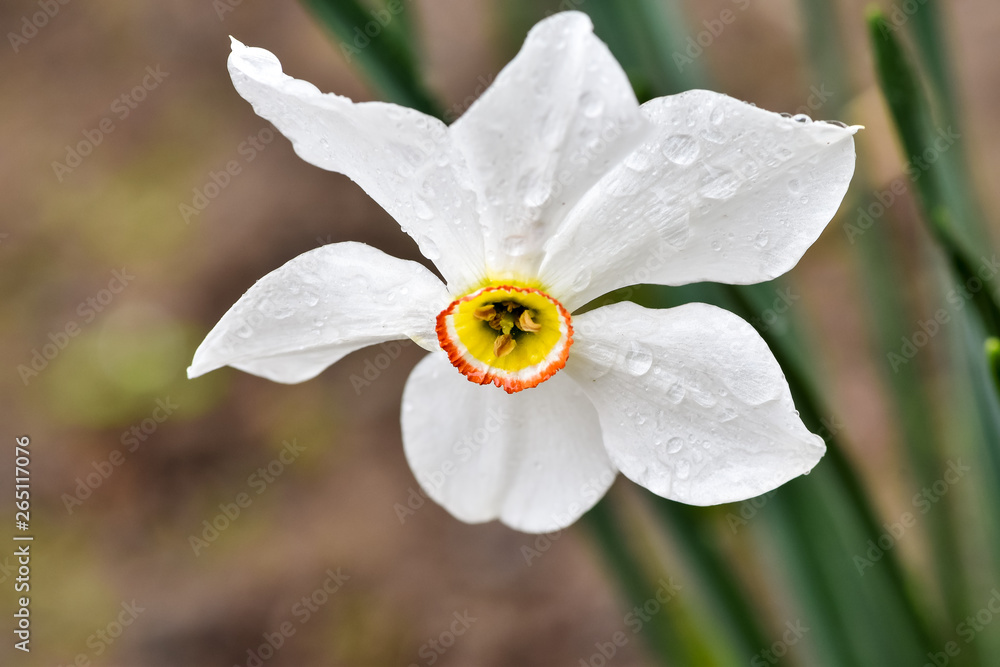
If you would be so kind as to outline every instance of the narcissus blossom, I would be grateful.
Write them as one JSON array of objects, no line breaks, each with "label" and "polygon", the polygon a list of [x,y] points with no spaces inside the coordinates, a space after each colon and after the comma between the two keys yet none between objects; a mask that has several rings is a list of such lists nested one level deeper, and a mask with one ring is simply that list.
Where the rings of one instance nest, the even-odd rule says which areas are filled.
[{"label": "narcissus blossom", "polygon": [[397,259],[362,243],[335,243],[306,252],[261,279],[227,312],[198,349],[188,373],[193,377],[226,365],[282,383],[307,381],[353,350],[408,337],[431,352],[413,369],[404,391],[401,422],[405,455],[425,493],[466,523],[498,520],[524,532],[552,531],[571,524],[602,497],[619,472],[658,495],[688,504],[709,505],[752,498],[812,469],[825,452],[823,440],[806,429],[795,410],[787,383],[767,345],[748,323],[723,309],[696,303],[659,311],[624,302],[575,312],[610,290],[639,283],[675,285],[708,281],[745,285],[775,278],[793,267],[835,214],[854,170],[853,127],[772,113],[720,94],[697,90],[638,104],[627,78],[584,14],[568,11],[540,22],[490,88],[451,126],[411,109],[385,103],[356,103],[285,75],[275,55],[234,41],[228,65],[237,91],[292,141],[296,153],[310,164],[349,176],[397,220],[444,279],[416,262]]}]

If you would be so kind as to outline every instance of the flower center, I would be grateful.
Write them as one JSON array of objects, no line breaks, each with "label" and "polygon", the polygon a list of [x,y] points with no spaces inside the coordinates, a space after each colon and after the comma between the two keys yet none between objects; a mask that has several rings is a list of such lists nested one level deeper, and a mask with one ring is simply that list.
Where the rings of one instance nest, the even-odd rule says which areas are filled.
[{"label": "flower center", "polygon": [[453,364],[472,381],[481,384],[493,384],[511,393],[536,386],[551,376],[565,365],[573,333],[570,315],[559,302],[538,289],[499,284],[479,289],[453,302],[438,315],[436,328],[440,344]]}]

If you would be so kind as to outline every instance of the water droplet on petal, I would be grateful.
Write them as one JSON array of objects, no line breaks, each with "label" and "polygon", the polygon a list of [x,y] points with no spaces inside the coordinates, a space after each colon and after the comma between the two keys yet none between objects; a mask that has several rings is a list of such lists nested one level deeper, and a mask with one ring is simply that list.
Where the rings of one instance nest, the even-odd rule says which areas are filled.
[{"label": "water droplet on petal", "polygon": [[644,171],[650,168],[653,163],[652,157],[650,152],[642,148],[638,148],[628,155],[624,161],[625,166],[635,171]]},{"label": "water droplet on petal", "polygon": [[809,123],[813,120],[806,114],[797,114],[792,117],[794,122],[801,123]]},{"label": "water droplet on petal", "polygon": [[625,363],[626,369],[632,376],[641,376],[648,372],[652,365],[652,354],[644,345],[633,340],[629,345],[629,349],[625,356]]},{"label": "water droplet on petal", "polygon": [[712,124],[716,125],[720,125],[724,122],[725,118],[725,112],[721,106],[717,106],[710,112],[709,119]]},{"label": "water droplet on petal", "polygon": [[666,452],[673,454],[679,452],[683,448],[684,442],[681,438],[677,437],[672,437],[667,441],[666,446]]},{"label": "water droplet on petal", "polygon": [[597,117],[603,111],[603,101],[598,95],[588,91],[581,96],[580,101],[581,110],[586,117],[593,118]]},{"label": "water droplet on petal", "polygon": [[524,196],[524,202],[526,206],[534,208],[543,206],[550,198],[552,191],[551,184],[548,180],[536,175],[536,178],[529,184]]},{"label": "water droplet on petal", "polygon": [[413,196],[413,205],[415,214],[421,219],[426,220],[433,218],[434,214],[431,208],[425,199],[419,196]]},{"label": "water droplet on petal", "polygon": [[417,239],[418,246],[422,254],[429,260],[434,261],[440,258],[440,251],[436,243],[428,237],[424,236]]},{"label": "water droplet on petal", "polygon": [[687,165],[692,163],[697,157],[700,152],[700,146],[695,138],[686,134],[678,134],[670,137],[663,143],[661,150],[665,157],[675,163],[681,165]]},{"label": "water droplet on petal", "polygon": [[761,230],[756,236],[753,241],[753,246],[758,249],[762,249],[768,244],[769,240],[768,234],[765,230]]},{"label": "water droplet on petal", "polygon": [[585,268],[579,272],[574,279],[571,285],[571,290],[579,293],[588,287],[592,279],[592,274],[590,270]]},{"label": "water droplet on petal", "polygon": [[735,173],[728,169],[709,169],[708,173],[701,187],[700,192],[704,197],[712,199],[726,199],[735,194],[739,187],[740,183],[740,179]]},{"label": "water droplet on petal", "polygon": [[683,400],[686,392],[684,385],[678,380],[667,389],[666,396],[671,403],[678,404]]}]

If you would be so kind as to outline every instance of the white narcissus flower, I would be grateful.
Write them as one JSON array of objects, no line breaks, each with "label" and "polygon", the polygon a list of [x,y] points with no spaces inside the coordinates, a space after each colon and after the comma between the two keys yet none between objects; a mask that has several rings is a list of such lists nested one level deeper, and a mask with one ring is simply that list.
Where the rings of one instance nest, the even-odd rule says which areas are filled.
[{"label": "white narcissus flower", "polygon": [[854,171],[854,128],[775,114],[717,93],[697,90],[638,104],[626,76],[583,14],[567,11],[533,27],[521,51],[473,106],[450,127],[417,111],[385,103],[355,103],[284,75],[274,54],[234,41],[228,65],[237,91],[291,140],[298,155],[314,165],[349,176],[394,217],[443,276],[360,243],[335,243],[305,253],[259,280],[223,317],[196,352],[189,374],[191,378],[226,365],[286,384],[308,380],[355,349],[408,337],[432,352],[415,367],[405,387],[401,419],[405,454],[424,492],[459,519],[474,523],[496,519],[523,532],[550,532],[572,523],[601,498],[619,472],[658,495],[688,504],[709,505],[752,498],[812,469],[825,452],[823,440],[806,429],[794,408],[787,381],[764,341],[747,322],[724,310],[700,303],[655,311],[623,302],[571,316],[579,307],[614,289],[639,283],[678,285],[703,281],[748,284],[772,279],[791,269],[835,214]]}]

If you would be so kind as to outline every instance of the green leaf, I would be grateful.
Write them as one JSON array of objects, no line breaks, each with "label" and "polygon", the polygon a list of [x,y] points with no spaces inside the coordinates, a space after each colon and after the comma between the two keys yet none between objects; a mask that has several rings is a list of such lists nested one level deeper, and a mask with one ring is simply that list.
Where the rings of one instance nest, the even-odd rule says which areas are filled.
[{"label": "green leaf", "polygon": [[[622,592],[632,606],[642,608],[651,599],[655,600],[657,585],[647,576],[641,564],[628,548],[630,541],[620,527],[621,522],[614,514],[612,497],[606,497],[583,517],[583,521],[590,529],[604,557],[606,563],[617,581]],[[686,644],[681,642],[677,630],[671,622],[669,612],[646,616],[650,619],[642,624],[641,631],[645,642],[663,665],[693,664]],[[671,611],[672,607],[667,603],[660,611]]]},{"label": "green leaf", "polygon": [[1000,394],[1000,338],[994,337],[988,337],[984,344],[984,350],[991,373],[994,386]]},{"label": "green leaf", "polygon": [[349,64],[357,65],[365,74],[381,96],[388,101],[416,109],[439,118],[443,117],[442,109],[424,86],[405,3],[399,5],[400,11],[395,13],[384,7],[375,13],[365,9],[355,0],[302,0],[303,4],[328,28],[337,39],[340,51]]},{"label": "green leaf", "polygon": [[906,155],[910,156],[910,167],[919,174],[916,183],[929,229],[948,258],[953,269],[963,283],[986,283],[987,287],[976,290],[972,299],[989,332],[1000,333],[1000,309],[993,295],[996,291],[996,276],[981,271],[984,259],[975,260],[969,242],[963,238],[954,217],[963,207],[954,203],[946,179],[949,162],[936,159],[943,151],[934,145],[937,139],[944,139],[946,146],[959,141],[961,137],[951,136],[946,129],[936,127],[928,100],[919,82],[915,68],[910,63],[896,35],[896,28],[887,21],[881,10],[874,9],[869,12],[868,22],[870,39],[874,50],[876,69],[881,86]]},{"label": "green leaf", "polygon": [[737,650],[743,655],[752,655],[772,643],[759,622],[760,613],[750,604],[751,596],[723,556],[718,541],[715,537],[712,518],[705,509],[692,507],[650,495],[655,511],[667,526],[678,547],[684,554],[692,572],[698,579],[713,615],[733,639]]}]

